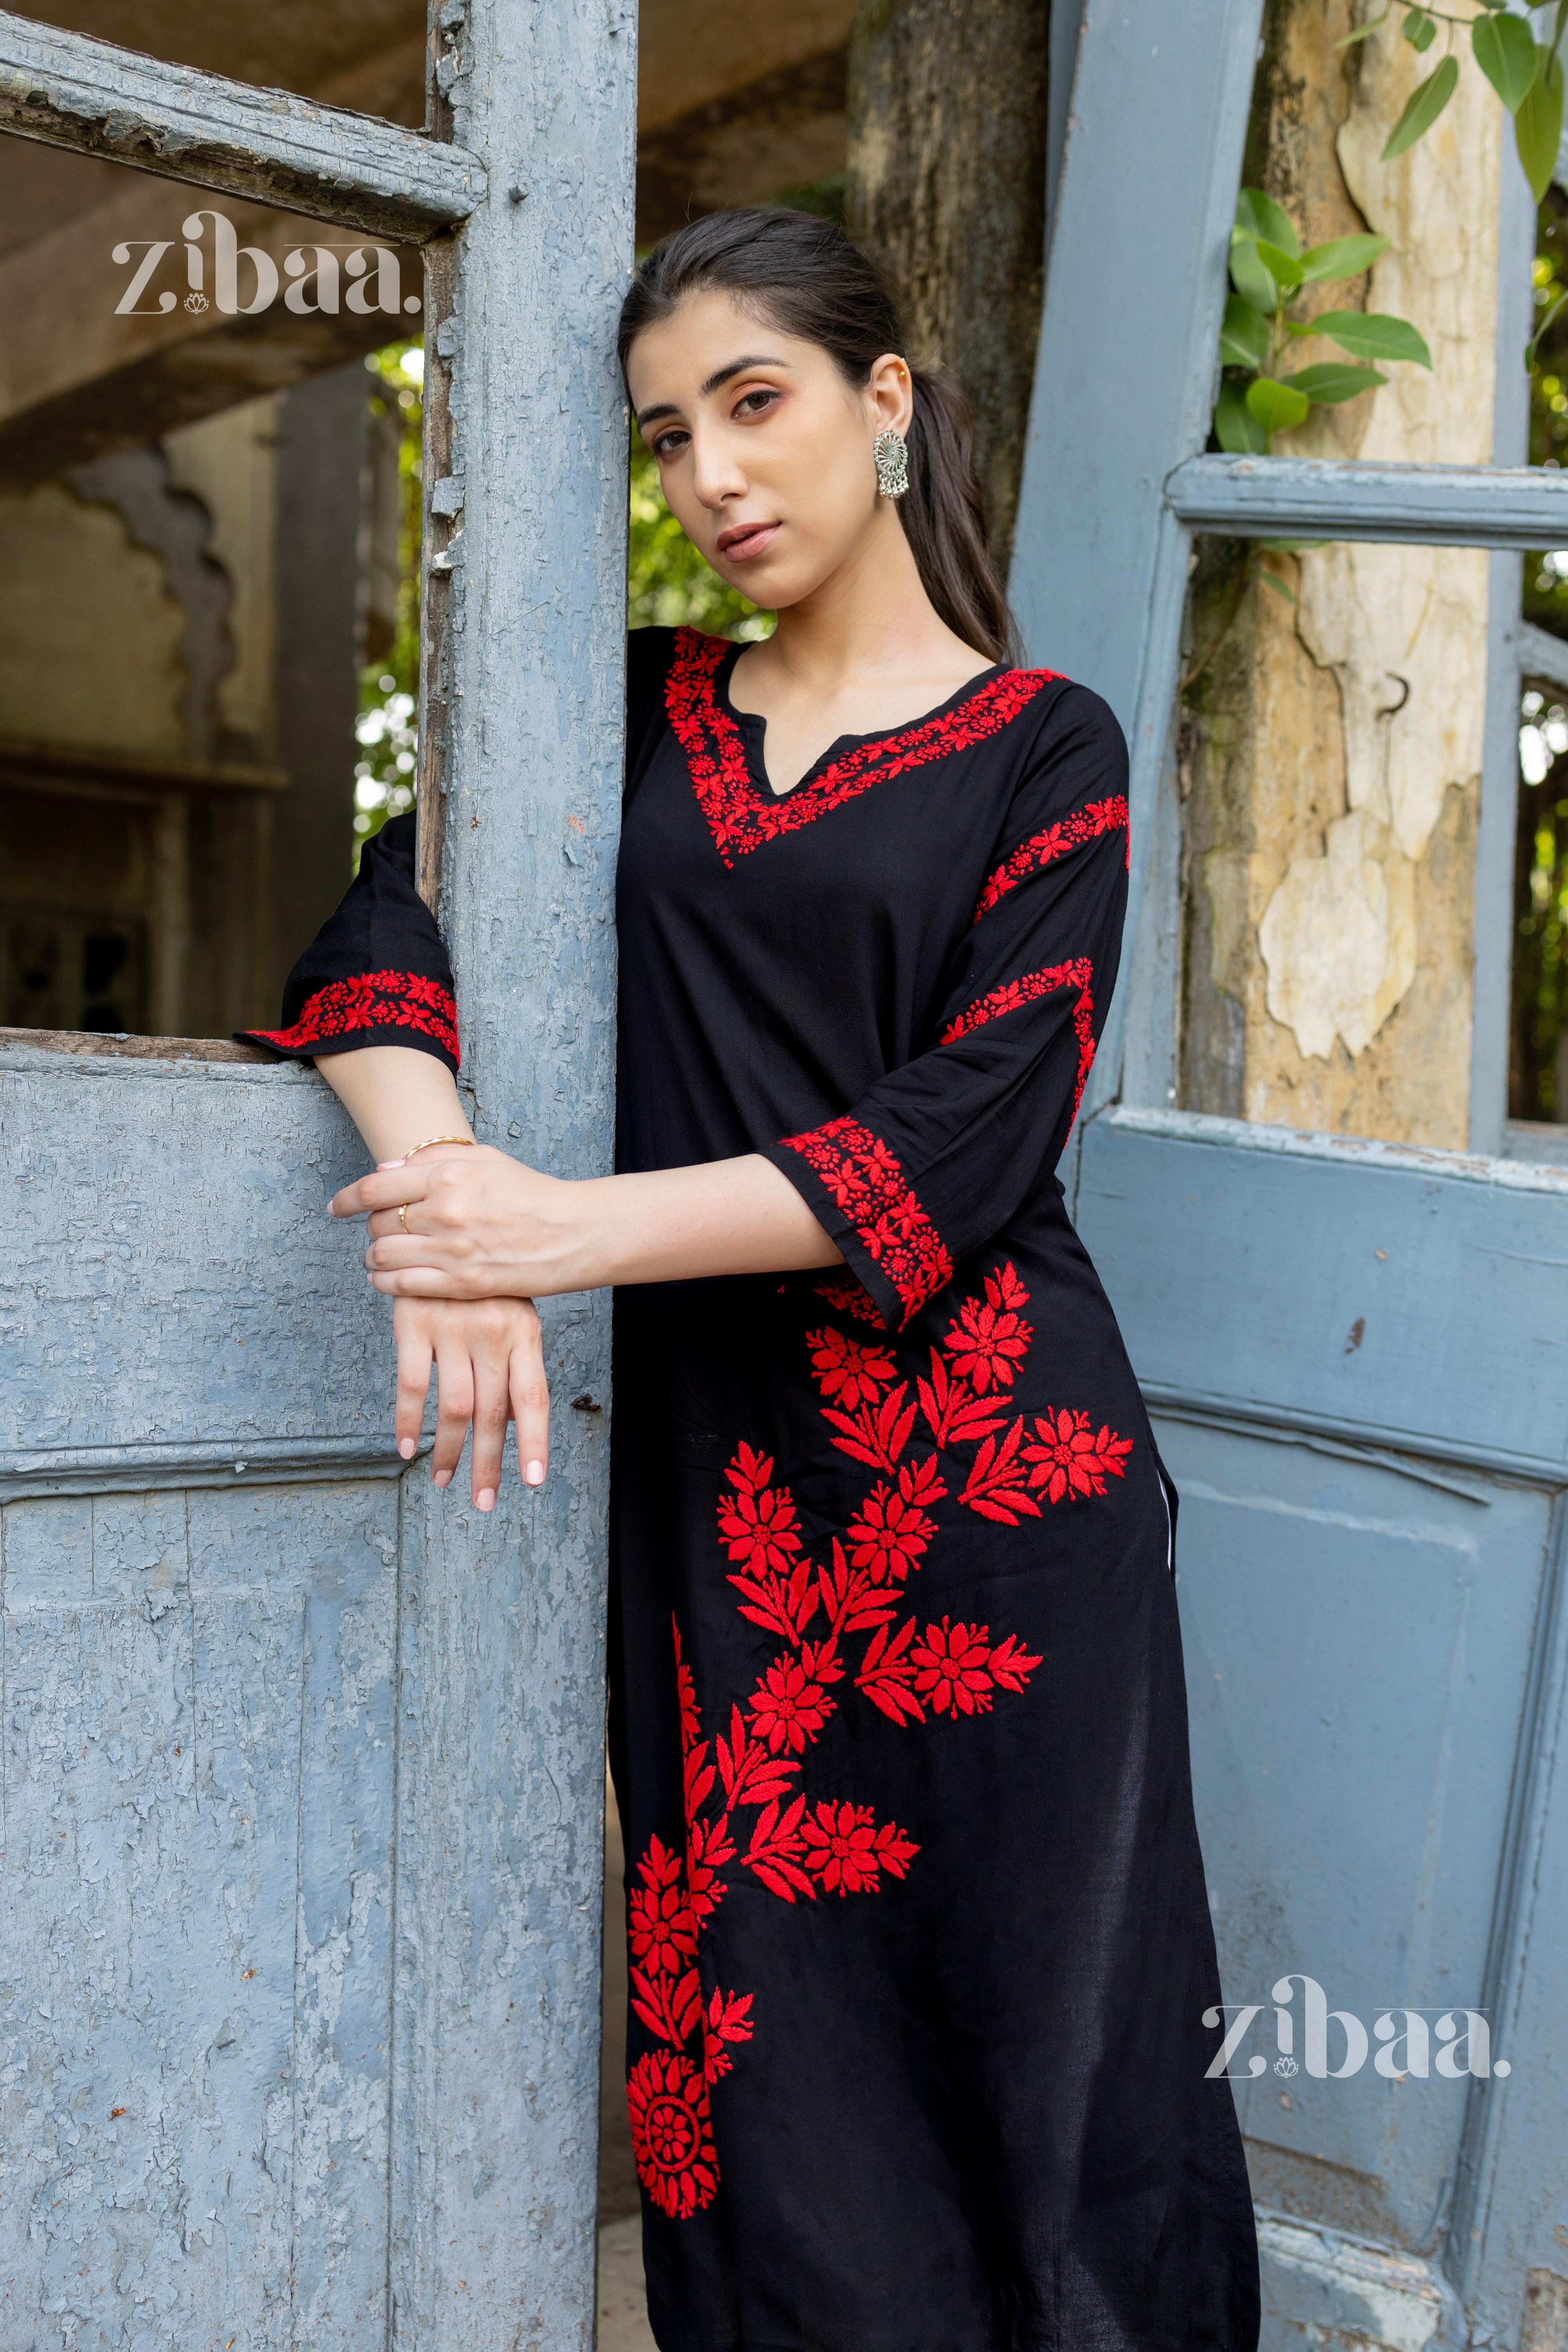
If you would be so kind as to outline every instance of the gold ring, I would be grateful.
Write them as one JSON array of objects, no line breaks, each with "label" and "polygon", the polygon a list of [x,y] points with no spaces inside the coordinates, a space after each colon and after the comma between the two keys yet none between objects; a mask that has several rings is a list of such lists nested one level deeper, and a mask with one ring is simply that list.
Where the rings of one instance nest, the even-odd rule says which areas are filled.
[{"label": "gold ring", "polygon": [[406,1204],[399,1204],[398,1213],[400,1226],[405,1235],[409,1232],[406,1223]]}]

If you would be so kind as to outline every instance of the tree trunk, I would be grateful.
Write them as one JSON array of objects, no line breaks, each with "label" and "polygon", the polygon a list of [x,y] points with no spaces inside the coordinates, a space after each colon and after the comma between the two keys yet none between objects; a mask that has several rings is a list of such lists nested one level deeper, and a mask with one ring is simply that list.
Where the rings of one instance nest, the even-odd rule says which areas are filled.
[{"label": "tree trunk", "polygon": [[1019,482],[1042,297],[1046,180],[1048,0],[861,0],[850,42],[847,214],[849,228],[886,271],[901,306],[912,363],[943,366],[961,381],[974,411],[976,459],[998,560],[1006,564]]}]

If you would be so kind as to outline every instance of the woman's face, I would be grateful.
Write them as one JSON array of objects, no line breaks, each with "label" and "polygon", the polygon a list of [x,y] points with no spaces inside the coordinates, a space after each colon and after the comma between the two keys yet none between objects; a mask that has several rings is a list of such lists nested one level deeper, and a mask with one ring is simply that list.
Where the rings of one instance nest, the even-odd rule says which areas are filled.
[{"label": "woman's face", "polygon": [[760,607],[774,609],[798,603],[838,570],[871,536],[900,528],[892,502],[879,499],[872,453],[875,436],[889,425],[907,433],[912,401],[907,364],[895,353],[879,359],[865,387],[850,385],[825,349],[766,324],[724,292],[690,295],[668,317],[639,333],[627,358],[628,386],[643,438],[658,460],[666,499],[683,530],[721,577]]}]

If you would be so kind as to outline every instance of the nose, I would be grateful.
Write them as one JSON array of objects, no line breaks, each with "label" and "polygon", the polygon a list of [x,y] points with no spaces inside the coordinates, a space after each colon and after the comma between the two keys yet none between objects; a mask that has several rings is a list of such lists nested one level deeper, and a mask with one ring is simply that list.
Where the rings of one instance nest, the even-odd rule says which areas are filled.
[{"label": "nose", "polygon": [[705,420],[700,420],[692,433],[693,488],[700,502],[711,511],[721,512],[727,504],[743,498],[748,486],[746,474],[739,462],[731,436],[707,425]]}]

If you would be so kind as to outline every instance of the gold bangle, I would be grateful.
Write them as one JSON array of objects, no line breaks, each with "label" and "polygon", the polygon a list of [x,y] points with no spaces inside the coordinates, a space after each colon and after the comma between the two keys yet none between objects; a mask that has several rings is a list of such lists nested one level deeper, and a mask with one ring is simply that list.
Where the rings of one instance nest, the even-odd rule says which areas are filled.
[{"label": "gold bangle", "polygon": [[475,1144],[475,1139],[468,1136],[444,1135],[428,1138],[414,1147],[402,1157],[405,1160],[411,1158],[423,1150],[439,1144],[456,1144],[468,1146]]}]

